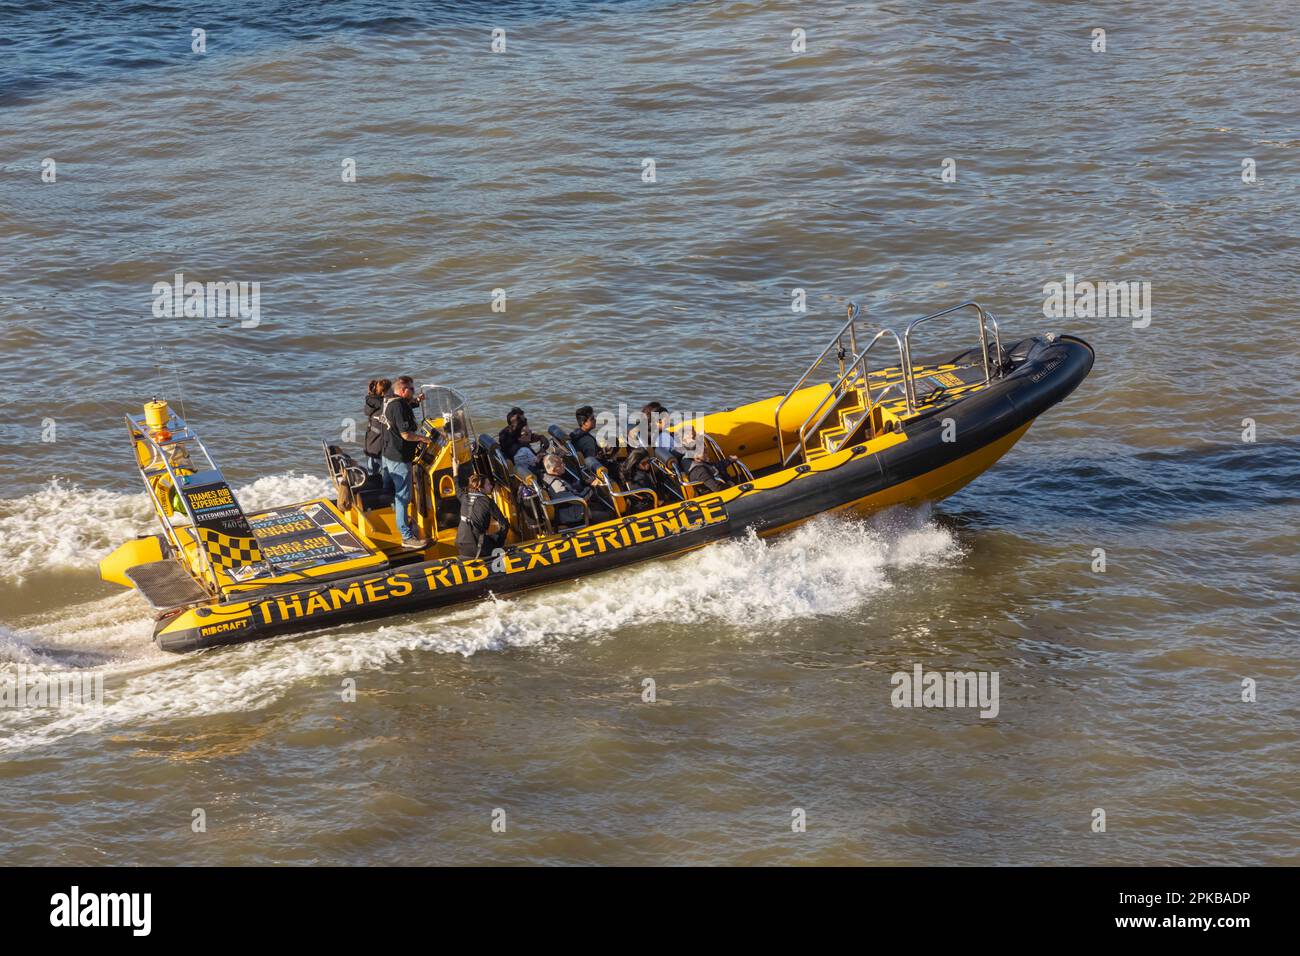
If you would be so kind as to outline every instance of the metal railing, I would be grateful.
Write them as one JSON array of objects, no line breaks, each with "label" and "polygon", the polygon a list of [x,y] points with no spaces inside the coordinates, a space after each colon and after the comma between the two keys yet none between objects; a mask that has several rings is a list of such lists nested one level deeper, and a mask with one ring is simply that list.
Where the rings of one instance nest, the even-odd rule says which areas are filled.
[{"label": "metal railing", "polygon": [[740,477],[738,483],[749,481],[753,481],[753,474],[743,461],[737,458],[732,462],[714,438],[706,434],[701,435],[711,450],[720,466],[726,469],[736,470]]},{"label": "metal railing", "polygon": [[[187,497],[181,490],[184,483],[183,478],[201,474],[224,480],[203,443],[182,421],[170,414],[165,427],[180,425],[164,444],[154,439],[144,418],[137,419],[128,414],[125,418],[128,432],[133,442],[142,442],[150,453],[150,462],[144,465],[137,459],[137,469],[154,504],[157,517],[164,530],[164,537],[184,566],[185,562],[185,548],[176,527],[168,516],[168,508],[159,497],[158,491],[150,479],[165,474],[181,505],[184,515],[189,521],[190,537],[196,550],[202,558],[201,568],[205,568],[207,573],[204,583],[212,594],[219,594],[221,589],[216,570],[206,546],[198,532],[198,522]],[[176,447],[189,456],[184,446],[192,442],[203,455],[209,467],[201,472],[191,468],[193,474],[185,476],[178,475],[177,468],[190,466],[173,465],[168,447]]]},{"label": "metal railing", "polygon": [[369,472],[336,447],[330,445],[327,439],[320,438],[331,480],[337,486],[341,483],[351,491],[357,491],[365,484]]},{"label": "metal railing", "polygon": [[[861,390],[864,400],[864,417],[869,420],[873,409],[867,357],[874,346],[885,336],[892,336],[898,350],[900,371],[907,380],[909,370],[904,361],[903,343],[892,329],[882,328],[875,335],[866,347],[859,353],[831,389],[821,400],[801,425],[798,434],[798,446],[792,450],[790,457],[782,460],[783,466],[788,466],[796,454],[803,452],[806,460],[807,435],[815,434],[837,409],[838,400],[854,387],[859,375],[862,381]],[[829,401],[831,405],[810,429],[809,425]]]},{"label": "metal railing", "polygon": [[[856,346],[856,323],[863,313],[856,302],[848,303],[848,319],[815,360],[777,405],[774,415],[780,462],[784,468],[802,452],[806,456],[806,439],[809,434],[815,434],[833,413],[847,383],[851,388],[860,371],[866,407],[865,412],[869,418],[873,405],[870,394],[869,370],[866,364],[866,356],[883,336],[893,336],[899,351],[899,366],[907,415],[913,414],[917,407],[916,387],[911,348],[911,336],[915,328],[923,323],[969,308],[976,309],[979,327],[980,347],[984,368],[984,385],[990,383],[995,375],[1002,375],[1002,349],[998,323],[994,315],[973,300],[914,319],[908,326],[902,338],[889,328],[882,328],[860,353]],[[782,409],[793,395],[800,390],[833,349],[837,349],[840,377],[799,427],[797,445],[786,455],[780,418]],[[988,328],[991,324],[997,365],[996,369],[990,362]],[[846,368],[845,361],[844,339],[847,332],[853,359]],[[809,429],[809,424],[823,411],[829,401],[830,406]],[[893,388],[895,382],[881,388]]]},{"label": "metal railing", "polygon": [[913,320],[906,329],[903,340],[903,352],[905,367],[904,379],[909,413],[915,410],[916,404],[915,385],[910,341],[913,330],[922,323],[954,313],[966,308],[974,308],[977,313],[979,324],[980,347],[985,371],[984,385],[992,381],[993,371],[989,361],[989,351],[986,324],[991,322],[993,326],[996,350],[998,358],[998,374],[1001,375],[1002,353],[1000,341],[1000,332],[995,318],[976,302],[972,300]]},{"label": "metal railing", "polygon": [[847,332],[849,343],[849,354],[857,355],[856,322],[862,313],[856,304],[851,302],[848,307],[848,320],[828,343],[823,351],[779,402],[774,413],[774,422],[777,436],[780,460],[785,461],[784,441],[780,421],[781,410],[792,396],[798,391],[822,363],[834,347],[837,351],[837,356],[840,373],[844,374],[845,368],[844,359],[845,355],[844,338]]}]

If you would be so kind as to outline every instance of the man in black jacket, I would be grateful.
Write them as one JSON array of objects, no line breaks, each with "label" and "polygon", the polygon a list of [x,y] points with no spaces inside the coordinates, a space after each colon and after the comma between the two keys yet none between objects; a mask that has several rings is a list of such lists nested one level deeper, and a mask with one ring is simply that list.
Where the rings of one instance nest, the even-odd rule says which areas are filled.
[{"label": "man in black jacket", "polygon": [[605,453],[593,433],[597,422],[593,407],[588,404],[577,409],[575,413],[578,427],[570,433],[569,438],[578,456],[579,463],[594,471],[602,465],[602,459]]},{"label": "man in black jacket", "polygon": [[518,448],[520,431],[527,425],[527,418],[522,408],[516,406],[511,408],[507,414],[506,427],[501,430],[498,437],[498,443],[505,457],[509,460],[513,458]]}]

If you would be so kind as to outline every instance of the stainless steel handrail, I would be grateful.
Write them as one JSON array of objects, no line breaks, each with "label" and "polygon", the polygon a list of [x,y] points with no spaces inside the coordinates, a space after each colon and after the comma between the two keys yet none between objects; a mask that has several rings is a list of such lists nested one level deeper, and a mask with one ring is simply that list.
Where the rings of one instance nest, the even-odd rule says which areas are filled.
[{"label": "stainless steel handrail", "polygon": [[987,320],[992,323],[994,332],[995,348],[998,364],[998,375],[1002,375],[1003,356],[1000,338],[1000,330],[995,316],[990,312],[986,310],[981,310]]},{"label": "stainless steel handrail", "polygon": [[[542,491],[541,484],[536,477],[530,473],[520,477],[520,492],[519,500],[521,519],[523,515],[523,503],[527,502],[531,513],[532,523],[536,525],[539,537],[555,533],[555,529],[542,498]],[[524,496],[521,491],[525,488],[530,488],[531,494]]]},{"label": "stainless steel handrail", "polygon": [[904,361],[906,366],[905,379],[909,413],[916,408],[916,398],[912,359],[910,348],[910,337],[915,327],[922,323],[951,314],[966,308],[975,308],[979,322],[980,344],[985,373],[985,385],[992,380],[992,371],[989,363],[986,321],[993,321],[998,350],[999,374],[1001,362],[1000,333],[997,329],[997,322],[978,303],[972,300],[913,320],[906,329],[903,340]]},{"label": "stainless steel handrail", "polygon": [[[862,313],[856,302],[849,302],[848,307],[848,319],[826,346],[823,351],[779,402],[774,413],[774,422],[777,436],[780,460],[785,461],[784,443],[780,423],[780,414],[783,407],[793,394],[801,388],[807,380],[825,359],[831,349],[837,346],[842,348],[844,333],[849,333],[851,351],[856,355],[856,332],[855,323]],[[839,360],[841,375],[844,371],[842,355]]]},{"label": "stainless steel handrail", "polygon": [[714,438],[705,433],[702,436],[715,455],[720,464],[726,466],[736,466],[741,474],[744,481],[753,481],[753,474],[740,458],[731,461]]},{"label": "stainless steel handrail", "polygon": [[[208,572],[212,593],[219,596],[221,588],[210,554],[198,530],[198,523],[186,495],[181,492],[182,483],[174,468],[164,447],[155,440],[143,423],[138,424],[127,414],[126,419],[129,434],[135,442],[138,427],[139,440],[144,441],[151,452],[151,465],[155,458],[161,463],[179,499],[190,524],[192,542],[201,556]],[[168,541],[179,556],[184,567],[184,548],[177,529],[166,516],[164,507],[149,479],[148,466],[142,466],[137,463],[137,467],[154,502],[159,521],[163,526]],[[209,466],[209,471],[217,471],[215,465],[202,442],[193,433],[188,433],[184,441],[194,441],[202,452]],[[175,419],[170,417],[167,424],[172,424]],[[182,444],[174,439],[170,444]]]},{"label": "stainless steel handrail", "polygon": [[[1002,376],[1002,350],[999,327],[996,317],[972,300],[915,319],[907,327],[902,338],[890,329],[882,329],[861,353],[856,352],[856,322],[862,313],[855,301],[848,304],[848,320],[827,345],[822,352],[776,406],[774,417],[780,462],[785,466],[801,451],[806,455],[805,443],[809,424],[825,406],[827,402],[840,397],[840,390],[861,364],[868,415],[872,407],[868,372],[865,362],[866,353],[886,334],[893,336],[899,348],[901,381],[908,415],[916,411],[917,403],[914,369],[910,341],[913,330],[920,324],[969,308],[976,309],[979,327],[980,346],[985,375],[983,384],[988,385],[995,375]],[[798,431],[798,445],[787,457],[784,446],[784,437],[780,424],[781,411],[793,394],[801,389],[835,346],[840,348],[840,377],[827,395],[820,400]],[[844,334],[848,332],[855,359],[846,369],[842,355]],[[997,368],[991,365],[989,357],[988,327],[992,325]],[[810,431],[816,433],[834,409],[827,411]]]},{"label": "stainless steel handrail", "polygon": [[[899,353],[900,371],[906,376],[906,369],[903,363],[903,345],[896,332],[889,328],[881,328],[864,350],[857,355],[846,371],[832,387],[830,392],[821,400],[799,429],[799,445],[791,452],[791,460],[796,453],[803,451],[806,461],[806,447],[807,433],[815,433],[835,411],[834,403],[809,431],[808,426],[828,400],[839,398],[839,389],[847,382],[856,381],[858,369],[861,367],[862,389],[865,405],[865,414],[869,418],[873,408],[870,392],[869,369],[867,365],[867,357],[872,348],[886,335],[893,336]],[[782,464],[787,467],[790,459],[782,459]]]},{"label": "stainless steel handrail", "polygon": [[583,526],[590,525],[591,521],[590,506],[586,499],[570,493],[561,495],[551,496],[544,483],[538,485],[546,495],[542,500],[543,508],[549,508],[556,513],[553,518],[548,512],[553,528],[558,520],[558,506],[569,504],[577,504],[581,506],[585,515]]},{"label": "stainless steel handrail", "polygon": [[652,501],[652,508],[659,508],[658,494],[651,489],[639,488],[635,487],[627,491],[621,490],[615,485],[614,480],[608,469],[602,468],[605,480],[604,488],[613,503],[616,517],[624,517],[617,505],[617,501],[635,497],[649,495]]}]

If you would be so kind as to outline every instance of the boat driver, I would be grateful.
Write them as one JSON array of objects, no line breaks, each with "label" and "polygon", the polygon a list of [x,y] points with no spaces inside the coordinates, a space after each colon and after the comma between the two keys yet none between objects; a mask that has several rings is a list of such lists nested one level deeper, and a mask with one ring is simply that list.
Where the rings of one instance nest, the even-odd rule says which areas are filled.
[{"label": "boat driver", "polygon": [[386,430],[381,466],[384,476],[385,487],[391,486],[394,494],[394,511],[402,545],[409,549],[426,548],[430,542],[417,538],[408,513],[412,490],[412,465],[418,445],[429,443],[430,439],[419,434],[412,408],[418,404],[412,377],[403,375],[396,379],[392,387],[393,395],[385,400],[383,408]]}]

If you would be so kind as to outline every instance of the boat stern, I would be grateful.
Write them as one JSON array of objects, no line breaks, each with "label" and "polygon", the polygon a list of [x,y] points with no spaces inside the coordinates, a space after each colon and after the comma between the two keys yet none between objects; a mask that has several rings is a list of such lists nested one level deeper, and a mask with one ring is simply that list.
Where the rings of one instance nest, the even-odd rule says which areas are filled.
[{"label": "boat stern", "polygon": [[128,588],[133,588],[137,585],[128,576],[127,572],[138,566],[162,561],[165,557],[161,535],[153,534],[139,536],[120,545],[112,553],[101,559],[98,566],[101,579]]}]

